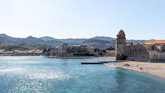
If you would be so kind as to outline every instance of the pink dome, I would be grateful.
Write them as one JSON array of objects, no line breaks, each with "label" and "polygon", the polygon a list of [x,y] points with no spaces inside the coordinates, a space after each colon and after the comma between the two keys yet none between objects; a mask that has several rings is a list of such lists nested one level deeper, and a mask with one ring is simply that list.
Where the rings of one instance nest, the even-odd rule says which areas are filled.
[{"label": "pink dome", "polygon": [[125,38],[125,32],[122,30],[120,30],[117,35],[117,38]]},{"label": "pink dome", "polygon": [[122,30],[120,30],[117,35],[120,35],[125,36],[125,32]]}]

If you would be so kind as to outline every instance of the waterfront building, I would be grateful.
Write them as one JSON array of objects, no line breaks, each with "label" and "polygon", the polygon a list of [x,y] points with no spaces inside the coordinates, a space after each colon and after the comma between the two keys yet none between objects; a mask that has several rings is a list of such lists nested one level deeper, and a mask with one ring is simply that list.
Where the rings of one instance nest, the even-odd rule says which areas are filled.
[{"label": "waterfront building", "polygon": [[53,48],[55,47],[47,49],[44,50],[44,54],[45,56],[56,57],[76,57],[91,56],[96,56],[94,57],[99,56],[104,56],[108,55],[108,52],[104,50],[96,49],[98,48],[89,47],[82,45],[76,45],[68,46],[68,45],[67,43],[63,43],[65,44],[61,44],[59,47]]},{"label": "waterfront building", "polygon": [[149,40],[142,43],[126,43],[126,36],[123,30],[120,30],[117,35],[116,41],[115,52],[116,60],[132,60],[148,62],[165,62],[165,40]]}]

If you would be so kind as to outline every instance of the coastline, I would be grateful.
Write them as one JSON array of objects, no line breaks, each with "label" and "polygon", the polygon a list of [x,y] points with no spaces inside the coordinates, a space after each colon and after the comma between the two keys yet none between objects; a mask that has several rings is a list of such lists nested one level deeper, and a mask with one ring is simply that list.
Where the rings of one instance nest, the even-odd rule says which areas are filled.
[{"label": "coastline", "polygon": [[89,56],[84,56],[72,57],[56,57],[52,56],[54,57],[47,57],[49,58],[53,58],[66,59],[88,59],[92,58],[105,59],[115,59],[115,57],[97,57],[91,56],[93,57]]},{"label": "coastline", "polygon": [[[122,62],[118,62],[106,63],[104,64],[107,65],[116,66],[114,67],[125,69],[138,71],[147,73],[158,76],[165,78],[165,63],[154,63],[144,62],[130,61],[126,61]],[[129,66],[124,65],[126,64],[129,64]]]}]

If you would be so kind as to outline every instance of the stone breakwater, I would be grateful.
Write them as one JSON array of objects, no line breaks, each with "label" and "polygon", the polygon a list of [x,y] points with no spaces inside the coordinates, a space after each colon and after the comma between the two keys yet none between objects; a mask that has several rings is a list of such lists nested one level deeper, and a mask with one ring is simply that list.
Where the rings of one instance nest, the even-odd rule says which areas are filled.
[{"label": "stone breakwater", "polygon": [[52,56],[47,57],[49,58],[53,58],[66,59],[90,59],[94,58],[103,59],[115,59],[115,57],[101,57],[89,56],[79,56],[75,57],[77,56],[73,57],[60,57]]}]

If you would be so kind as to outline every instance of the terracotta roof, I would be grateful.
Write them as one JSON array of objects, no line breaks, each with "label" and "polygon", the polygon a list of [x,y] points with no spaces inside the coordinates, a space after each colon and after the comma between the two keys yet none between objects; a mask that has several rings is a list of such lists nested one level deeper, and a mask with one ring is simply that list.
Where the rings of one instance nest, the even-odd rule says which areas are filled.
[{"label": "terracotta roof", "polygon": [[115,53],[115,50],[111,50],[109,51],[107,52],[109,53]]},{"label": "terracotta roof", "polygon": [[139,43],[143,45],[146,44],[165,44],[165,40],[148,40],[148,41],[141,43]]}]

